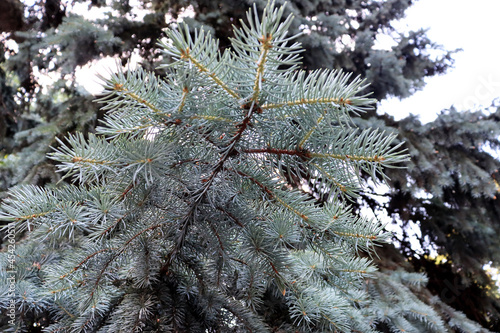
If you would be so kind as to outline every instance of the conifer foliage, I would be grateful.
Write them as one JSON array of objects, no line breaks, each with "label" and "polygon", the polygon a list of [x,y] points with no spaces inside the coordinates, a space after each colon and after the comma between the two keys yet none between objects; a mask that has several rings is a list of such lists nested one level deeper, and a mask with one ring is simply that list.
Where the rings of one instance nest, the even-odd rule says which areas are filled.
[{"label": "conifer foliage", "polygon": [[[377,221],[354,215],[348,203],[355,200],[361,187],[360,172],[384,180],[383,167],[399,166],[408,156],[393,142],[394,136],[370,129],[360,131],[353,126],[350,116],[368,109],[373,100],[359,94],[365,87],[364,82],[339,71],[321,70],[308,73],[299,69],[301,48],[287,33],[293,16],[281,20],[285,8],[268,5],[260,18],[254,10],[247,13],[247,22],[235,31],[232,48],[220,53],[217,41],[201,29],[192,34],[186,24],[166,33],[168,37],[160,43],[166,58],[173,60],[164,66],[168,75],[162,80],[140,69],[117,74],[105,82],[106,94],[100,100],[108,114],[95,135],[70,134],[51,155],[63,175],[72,179],[73,184],[42,188],[24,185],[13,188],[4,203],[1,218],[16,224],[18,235],[27,237],[17,247],[24,252],[18,264],[18,300],[21,332],[42,316],[48,317],[46,332],[266,332],[294,326],[304,332],[373,332],[377,317],[364,308],[370,296],[363,279],[376,270],[370,260],[359,255],[361,251],[373,254],[375,244],[385,241],[388,236]],[[314,184],[314,193],[306,185],[296,188],[288,179],[303,179],[305,171]],[[427,327],[433,332],[442,324],[429,322]],[[327,198],[317,201],[318,188]],[[274,310],[287,308],[287,317]],[[8,258],[2,253],[2,266]]]}]

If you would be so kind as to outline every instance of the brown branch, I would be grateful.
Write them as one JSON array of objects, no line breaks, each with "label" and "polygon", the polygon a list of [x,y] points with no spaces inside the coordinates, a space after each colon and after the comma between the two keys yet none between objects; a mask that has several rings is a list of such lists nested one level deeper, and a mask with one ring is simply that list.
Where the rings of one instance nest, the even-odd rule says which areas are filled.
[{"label": "brown branch", "polygon": [[230,259],[240,263],[246,266],[248,266],[248,264],[244,261],[240,259],[232,257],[230,257]]},{"label": "brown branch", "polygon": [[132,189],[136,184],[136,182],[133,182],[128,185],[128,186],[123,192],[120,196],[120,198],[122,201],[125,197]]},{"label": "brown branch", "polygon": [[219,245],[221,250],[221,254],[223,254],[225,252],[223,243],[222,242],[221,238],[219,234],[213,225],[212,222],[208,221],[210,227],[213,232],[216,236],[218,240]]},{"label": "brown branch", "polygon": [[242,228],[244,228],[244,226],[234,215],[223,208],[221,207],[217,207],[215,208],[221,211],[232,219],[236,224]]},{"label": "brown branch", "polygon": [[236,148],[236,144],[241,138],[244,132],[249,125],[254,111],[255,103],[252,104],[244,118],[240,123],[236,125],[237,131],[231,139],[225,150],[221,153],[221,157],[215,166],[208,178],[202,179],[203,187],[195,195],[195,199],[191,208],[181,223],[182,225],[179,229],[179,233],[177,239],[177,243],[168,256],[168,261],[171,262],[176,254],[177,254],[184,245],[188,230],[194,219],[194,212],[197,206],[201,201],[211,186],[215,178],[224,168],[225,162],[232,156],[237,153]]},{"label": "brown branch", "polygon": [[275,199],[275,196],[273,192],[268,188],[257,180],[251,176],[241,171],[237,170],[232,170],[231,168],[231,171],[233,171],[242,176],[250,180],[256,184],[258,186],[268,195],[270,199]]},{"label": "brown branch", "polygon": [[99,237],[101,237],[105,235],[110,232],[113,227],[114,227],[124,219],[128,214],[129,213],[125,213],[124,215],[120,217],[113,223],[100,234]]},{"label": "brown branch", "polygon": [[70,274],[76,271],[84,264],[93,257],[103,252],[115,250],[114,248],[106,248],[101,250],[100,250],[93,253],[89,255],[74,267],[72,271],[69,273],[64,274],[59,277],[60,279],[64,279],[66,277]]}]

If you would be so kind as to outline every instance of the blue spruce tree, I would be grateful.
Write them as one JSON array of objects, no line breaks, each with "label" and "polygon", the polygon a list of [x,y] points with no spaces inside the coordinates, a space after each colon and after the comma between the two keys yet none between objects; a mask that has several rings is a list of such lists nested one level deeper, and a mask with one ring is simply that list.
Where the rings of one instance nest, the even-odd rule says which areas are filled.
[{"label": "blue spruce tree", "polygon": [[[10,222],[24,238],[18,246],[16,302],[21,320],[40,313],[51,315],[45,332],[240,332],[263,332],[294,327],[305,332],[373,332],[378,318],[369,310],[369,294],[363,279],[374,274],[375,266],[359,252],[373,253],[375,245],[388,239],[379,222],[354,215],[348,204],[358,197],[361,171],[375,179],[384,178],[383,167],[397,166],[408,157],[392,143],[394,136],[370,129],[359,131],[349,117],[370,107],[373,100],[359,94],[364,88],[363,81],[338,71],[320,70],[309,73],[298,69],[300,48],[287,33],[293,16],[281,21],[284,9],[268,5],[260,18],[255,11],[248,11],[246,23],[236,30],[231,48],[220,54],[217,41],[201,29],[192,36],[185,24],[167,32],[168,39],[160,44],[165,55],[174,60],[165,66],[167,75],[163,80],[141,69],[117,74],[105,83],[106,95],[100,99],[107,114],[96,135],[73,134],[63,140],[51,157],[65,177],[71,177],[73,184],[47,187],[21,186],[12,189],[4,202],[2,218]],[[304,172],[314,175],[315,187],[323,190],[321,203],[305,183],[300,189],[289,185],[286,177],[304,178]],[[283,318],[272,318],[278,308],[288,309]],[[429,329],[439,329],[440,322],[427,321]],[[27,322],[20,321],[16,329],[27,331]],[[7,253],[1,257],[3,266],[9,259]],[[10,273],[3,270],[3,280]]]}]

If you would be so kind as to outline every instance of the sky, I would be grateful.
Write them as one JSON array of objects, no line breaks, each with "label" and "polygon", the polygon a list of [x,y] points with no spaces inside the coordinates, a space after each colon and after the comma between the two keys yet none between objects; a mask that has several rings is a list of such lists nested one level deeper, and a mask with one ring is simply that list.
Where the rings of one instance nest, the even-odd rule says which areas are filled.
[{"label": "sky", "polygon": [[393,115],[397,120],[412,114],[419,115],[422,122],[432,121],[441,111],[453,105],[459,110],[468,110],[481,106],[489,106],[494,98],[500,97],[500,21],[497,17],[500,13],[500,0],[477,0],[473,1],[457,0],[420,0],[407,10],[405,19],[394,25],[401,31],[411,29],[428,28],[427,36],[434,42],[441,45],[447,50],[463,49],[452,56],[455,60],[454,68],[450,69],[443,75],[427,78],[426,85],[423,89],[412,96],[403,100],[392,98],[380,103],[379,110]]}]

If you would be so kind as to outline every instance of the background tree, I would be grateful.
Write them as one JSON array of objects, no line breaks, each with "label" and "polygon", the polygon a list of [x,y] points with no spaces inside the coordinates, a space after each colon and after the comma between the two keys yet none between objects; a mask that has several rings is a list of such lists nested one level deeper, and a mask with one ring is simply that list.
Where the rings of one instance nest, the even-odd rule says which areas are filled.
[{"label": "background tree", "polygon": [[[494,105],[487,110],[472,112],[458,112],[453,108],[443,111],[435,121],[423,125],[413,116],[392,124],[404,139],[412,157],[408,170],[389,170],[393,191],[383,208],[394,220],[402,223],[404,232],[410,223],[417,223],[423,235],[418,239],[422,251],[417,256],[409,241],[410,235],[404,233],[401,241],[401,249],[404,255],[411,260],[415,269],[427,272],[430,279],[428,287],[431,292],[442,297],[447,303],[463,311],[470,317],[497,331],[499,330],[500,307],[497,288],[491,278],[483,269],[484,264],[490,263],[497,268],[499,264],[499,223],[500,203],[497,198],[500,188],[498,183],[500,164],[498,157],[500,130],[500,108]],[[446,260],[440,262],[430,259],[433,249]],[[380,205],[367,200],[377,210]],[[379,119],[370,119],[367,124],[372,124]]]},{"label": "background tree", "polygon": [[[148,14],[142,19],[133,15],[129,1],[87,1],[89,8],[113,8],[113,14],[104,19],[84,18],[70,11],[71,5],[63,1],[53,0],[40,1],[28,8],[17,0],[2,1],[0,14],[23,19],[1,19],[3,35],[2,44],[6,51],[0,70],[0,86],[2,98],[0,124],[0,187],[4,190],[20,182],[41,185],[59,180],[52,162],[45,159],[49,144],[57,145],[55,138],[63,139],[68,131],[92,132],[102,116],[93,98],[75,84],[74,75],[76,67],[107,55],[117,55],[125,64],[135,51],[143,57],[143,68],[154,69],[162,56],[154,48],[157,38],[162,36],[162,29],[172,23],[165,20],[165,13],[177,20],[188,5],[193,7],[194,17],[183,17],[192,27],[207,26],[221,41],[221,49],[226,49],[231,32],[230,24],[237,24],[250,3],[227,1],[139,1],[139,6],[147,8]],[[412,157],[409,171],[390,170],[391,188],[383,204],[364,194],[364,201],[379,214],[387,214],[403,225],[419,222],[422,232],[424,254],[416,254],[410,245],[406,227],[400,242],[403,255],[399,255],[399,249],[386,248],[381,253],[381,265],[390,269],[403,266],[408,270],[424,270],[429,277],[428,289],[448,303],[484,325],[498,332],[498,303],[491,279],[482,271],[482,265],[490,261],[498,266],[498,249],[495,236],[498,225],[498,204],[494,198],[498,161],[488,148],[498,147],[498,113],[459,113],[449,110],[433,123],[423,125],[413,117],[397,122],[387,116],[378,116],[372,110],[356,121],[360,127],[376,126],[386,130],[400,133],[400,138],[408,143]],[[303,54],[305,68],[312,69],[319,67],[342,68],[367,77],[371,84],[368,88],[378,100],[390,96],[406,97],[422,86],[424,77],[444,72],[452,63],[450,52],[444,51],[427,39],[423,30],[401,35],[391,27],[393,21],[402,18],[411,1],[343,1],[332,3],[328,1],[292,1],[286,9],[296,16],[290,32],[306,31],[301,40],[307,51]],[[387,50],[373,48],[377,34],[391,35],[395,46]],[[438,265],[428,255],[430,244],[449,261]],[[53,84],[44,84],[39,73],[50,73],[55,80]],[[451,312],[440,306],[438,310],[448,324]],[[266,1],[256,1],[261,11]],[[425,297],[418,293],[423,300],[431,300],[430,294]],[[405,264],[408,258],[414,267]],[[440,50],[438,57],[430,56]]]}]

